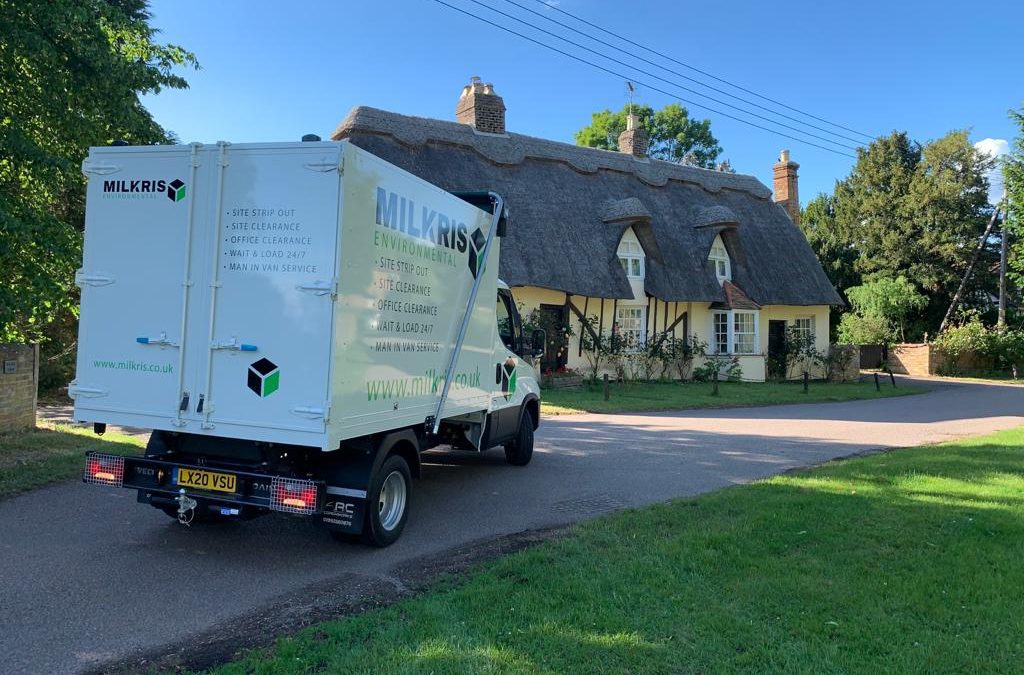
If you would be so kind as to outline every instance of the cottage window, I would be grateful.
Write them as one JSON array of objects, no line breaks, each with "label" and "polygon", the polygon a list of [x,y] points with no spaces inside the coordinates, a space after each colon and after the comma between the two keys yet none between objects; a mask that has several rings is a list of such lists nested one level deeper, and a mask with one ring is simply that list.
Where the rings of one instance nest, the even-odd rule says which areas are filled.
[{"label": "cottage window", "polygon": [[729,354],[729,312],[716,312],[714,315],[714,334],[713,339],[714,353],[719,354]]},{"label": "cottage window", "polygon": [[625,341],[627,348],[634,349],[644,344],[646,336],[646,307],[640,306],[619,306],[616,312],[617,329],[620,335]]},{"label": "cottage window", "polygon": [[727,280],[731,280],[731,264],[729,256],[720,236],[715,239],[708,258],[712,265],[718,280],[721,283]]},{"label": "cottage window", "polygon": [[737,354],[753,354],[757,351],[756,339],[757,335],[756,316],[755,312],[747,311],[743,312],[737,311],[733,311],[733,351]]},{"label": "cottage window", "polygon": [[814,325],[814,316],[807,316],[805,317],[797,317],[793,323],[794,330],[801,335],[804,339],[812,340],[815,334]]},{"label": "cottage window", "polygon": [[618,255],[620,263],[627,276],[631,279],[644,279],[644,254],[639,242],[624,239],[620,244],[618,250]]},{"label": "cottage window", "polygon": [[731,310],[713,312],[713,327],[712,344],[715,354],[726,354],[749,355],[758,353],[758,311],[747,311]]}]

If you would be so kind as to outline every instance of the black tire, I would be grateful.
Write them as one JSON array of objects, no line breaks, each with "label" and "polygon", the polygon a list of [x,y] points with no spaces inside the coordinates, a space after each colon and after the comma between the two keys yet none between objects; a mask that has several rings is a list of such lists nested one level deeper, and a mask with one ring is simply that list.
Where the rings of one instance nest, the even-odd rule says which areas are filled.
[{"label": "black tire", "polygon": [[[405,459],[397,455],[393,455],[387,458],[371,479],[366,499],[366,513],[363,531],[361,537],[364,544],[382,548],[394,543],[400,536],[407,522],[411,492],[411,473]],[[392,491],[398,489],[404,491],[401,497],[401,505],[396,502],[397,498]],[[399,480],[403,487],[398,488],[387,482]],[[387,483],[389,486],[387,495],[383,495]]]},{"label": "black tire", "polygon": [[531,461],[533,452],[534,442],[534,429],[531,416],[527,413],[522,415],[520,421],[519,428],[515,439],[504,446],[506,461],[510,464],[516,466],[525,466]]}]

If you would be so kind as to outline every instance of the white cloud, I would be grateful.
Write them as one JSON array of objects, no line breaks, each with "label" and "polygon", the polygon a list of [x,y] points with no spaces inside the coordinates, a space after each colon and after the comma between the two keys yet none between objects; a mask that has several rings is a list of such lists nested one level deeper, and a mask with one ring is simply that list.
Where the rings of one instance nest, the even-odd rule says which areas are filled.
[{"label": "white cloud", "polygon": [[[979,152],[986,154],[994,158],[998,158],[1009,153],[1009,144],[1007,140],[1003,139],[986,138],[975,143],[974,146]],[[1003,182],[1001,170],[997,166],[990,171],[988,177],[990,186],[989,189],[989,202],[994,204],[1002,198],[1003,192]]]},{"label": "white cloud", "polygon": [[1009,153],[1009,144],[1007,140],[1003,139],[986,138],[975,143],[974,147],[978,150],[993,157],[997,157]]}]

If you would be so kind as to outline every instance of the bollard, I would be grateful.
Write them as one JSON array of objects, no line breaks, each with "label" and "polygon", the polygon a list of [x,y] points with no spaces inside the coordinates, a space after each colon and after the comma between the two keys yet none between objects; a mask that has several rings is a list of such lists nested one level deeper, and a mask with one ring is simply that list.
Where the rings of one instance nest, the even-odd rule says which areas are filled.
[{"label": "bollard", "polygon": [[715,373],[713,381],[713,389],[711,395],[714,396],[719,396],[719,378],[718,373]]},{"label": "bollard", "polygon": [[610,397],[609,384],[609,377],[606,372],[603,376],[603,396],[605,401],[608,401]]},{"label": "bollard", "polygon": [[896,388],[896,383],[894,375],[892,371],[889,371],[889,375],[891,380],[893,390],[894,389]]},{"label": "bollard", "polygon": [[803,393],[807,394],[809,389],[808,387],[809,383],[809,374],[807,371],[803,371]]},{"label": "bollard", "polygon": [[875,374],[874,372],[874,382],[876,387],[876,391],[880,391],[880,383],[877,371]]}]

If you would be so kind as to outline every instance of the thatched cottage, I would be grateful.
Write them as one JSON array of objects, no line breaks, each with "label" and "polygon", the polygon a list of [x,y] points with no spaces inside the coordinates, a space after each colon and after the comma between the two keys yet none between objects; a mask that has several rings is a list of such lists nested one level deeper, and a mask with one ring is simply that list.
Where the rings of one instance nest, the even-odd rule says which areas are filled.
[{"label": "thatched cottage", "polygon": [[594,327],[606,336],[613,328],[640,344],[661,335],[700,336],[713,352],[738,356],[746,380],[765,380],[767,355],[778,349],[789,325],[815,334],[818,349],[828,349],[830,306],[842,302],[798,227],[797,166],[784,150],[775,169],[775,195],[755,178],[671,163],[648,157],[646,133],[634,123],[620,136],[618,152],[583,147],[506,132],[504,103],[491,86],[474,79],[459,96],[455,121],[418,118],[366,107],[354,108],[332,136],[336,140],[345,139],[443,188],[454,191],[489,189],[502,193],[510,211],[510,227],[501,247],[500,274],[526,313],[538,308],[548,325],[570,325],[575,335],[566,347],[545,356],[545,367],[585,368],[586,363],[580,341],[584,317],[594,317]]}]

